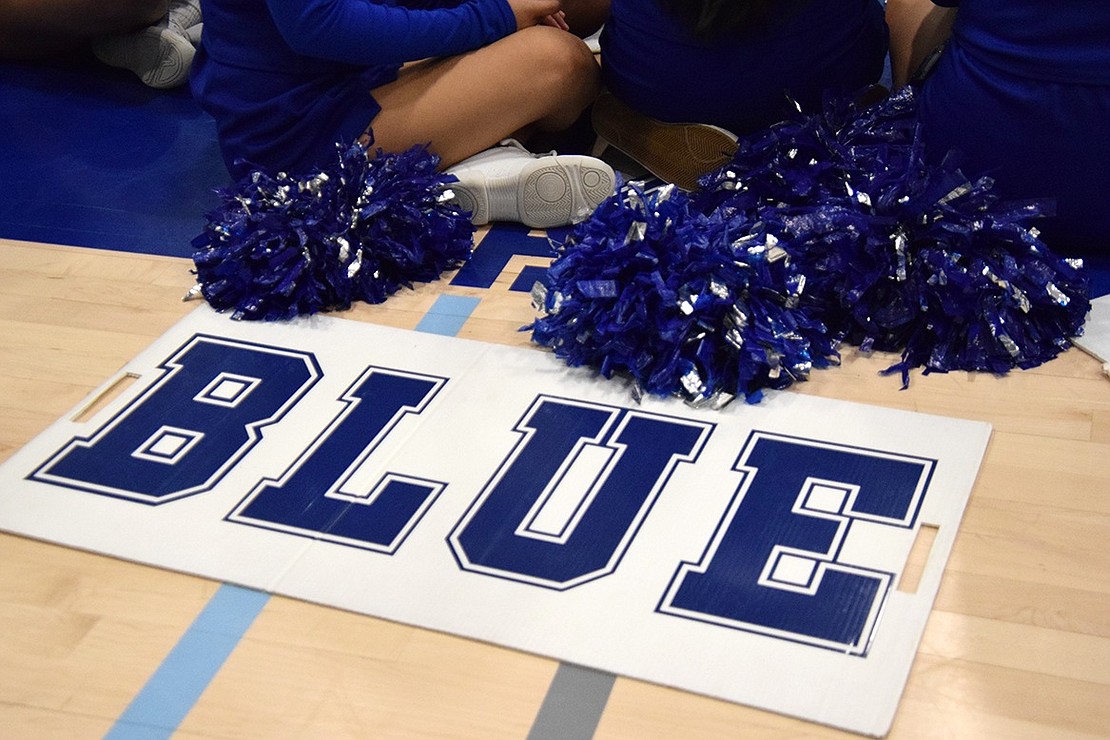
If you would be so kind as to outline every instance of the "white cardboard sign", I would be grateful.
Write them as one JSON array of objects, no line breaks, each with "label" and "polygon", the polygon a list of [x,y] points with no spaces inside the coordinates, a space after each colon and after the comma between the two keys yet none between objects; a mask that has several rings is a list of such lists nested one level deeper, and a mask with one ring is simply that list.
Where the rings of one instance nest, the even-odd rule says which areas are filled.
[{"label": "white cardboard sign", "polygon": [[[760,405],[734,404],[720,411],[694,410],[673,399],[647,398],[637,405],[624,385],[567,367],[548,353],[404,331],[324,316],[279,324],[238,323],[199,307],[124,369],[137,378],[124,394],[83,422],[61,419],[0,467],[0,529],[455,634],[874,735],[885,734],[892,721],[990,434],[989,425],[821,399],[788,392],[770,393]],[[915,534],[926,524],[938,530],[915,593],[898,589]]]},{"label": "white cardboard sign", "polygon": [[1083,334],[1073,340],[1075,344],[1096,358],[1104,363],[1103,369],[1106,375],[1110,376],[1110,294],[1091,301],[1091,309],[1086,319]]}]

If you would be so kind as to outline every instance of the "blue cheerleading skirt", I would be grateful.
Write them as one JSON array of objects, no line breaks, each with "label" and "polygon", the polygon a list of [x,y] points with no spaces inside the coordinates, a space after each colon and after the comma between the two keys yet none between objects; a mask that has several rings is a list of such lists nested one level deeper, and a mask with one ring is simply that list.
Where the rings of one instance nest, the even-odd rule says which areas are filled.
[{"label": "blue cheerleading skirt", "polygon": [[834,2],[811,2],[775,17],[768,27],[736,39],[730,38],[704,43],[690,38],[681,25],[653,2],[642,0],[612,0],[611,13],[600,39],[603,77],[608,90],[639,112],[663,121],[709,123],[743,136],[788,117],[796,100],[808,112],[818,112],[825,93],[849,94],[880,80],[888,51],[888,33],[880,0],[838,0]]},{"label": "blue cheerleading skirt", "polygon": [[1110,198],[1107,194],[1110,171],[1110,141],[1106,132],[1110,117],[1110,86],[1094,84],[1071,84],[1024,77],[982,61],[953,40],[921,89],[921,114],[929,157],[936,162],[954,150],[962,159],[961,168],[967,177],[992,176],[999,197],[1014,199],[1042,198],[1055,200],[1056,216],[1035,224],[1047,245],[1064,254],[1110,254]]}]

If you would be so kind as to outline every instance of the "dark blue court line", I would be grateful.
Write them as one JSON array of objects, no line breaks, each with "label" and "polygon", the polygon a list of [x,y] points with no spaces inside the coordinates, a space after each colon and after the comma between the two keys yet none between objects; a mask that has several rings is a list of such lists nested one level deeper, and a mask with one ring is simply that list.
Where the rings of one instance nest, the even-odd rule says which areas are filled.
[{"label": "dark blue court line", "polygon": [[[215,594],[106,735],[106,740],[151,740],[169,738],[194,706],[270,598],[267,593],[223,583]],[[478,298],[441,295],[417,325],[416,331],[454,337],[480,302]]]},{"label": "dark blue court line", "polygon": [[215,190],[231,184],[218,147],[214,119],[200,109],[185,87],[165,91],[148,88],[129,72],[104,65],[84,53],[73,58],[25,62],[0,61],[0,119],[3,132],[0,157],[0,236],[19,240],[190,258],[192,239],[205,229],[205,214],[220,204]]}]

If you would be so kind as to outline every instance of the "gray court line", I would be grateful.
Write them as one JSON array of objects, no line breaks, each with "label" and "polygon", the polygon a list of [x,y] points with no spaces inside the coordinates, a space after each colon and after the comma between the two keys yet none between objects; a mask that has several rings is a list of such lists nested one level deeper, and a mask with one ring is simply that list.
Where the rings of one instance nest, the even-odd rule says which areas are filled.
[{"label": "gray court line", "polygon": [[600,720],[616,678],[614,674],[566,663],[560,663],[528,736],[528,740],[588,740],[592,738]]}]

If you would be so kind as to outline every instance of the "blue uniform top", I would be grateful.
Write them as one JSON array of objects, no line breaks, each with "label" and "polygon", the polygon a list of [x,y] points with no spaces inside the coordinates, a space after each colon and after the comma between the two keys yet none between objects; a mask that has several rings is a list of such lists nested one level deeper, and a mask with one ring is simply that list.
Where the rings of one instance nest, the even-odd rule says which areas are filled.
[{"label": "blue uniform top", "polygon": [[[380,109],[370,90],[394,80],[402,63],[431,57],[448,56],[475,49],[516,31],[516,21],[506,0],[248,0],[205,0],[203,40],[192,67],[191,88],[200,105],[215,118],[222,154],[233,177],[241,178],[253,165],[277,172],[306,173],[336,160],[336,142],[350,143],[359,136]],[[242,157],[249,165],[235,164]]]},{"label": "blue uniform top", "polygon": [[959,6],[951,40],[932,74],[925,81],[921,92],[922,116],[929,155],[937,160],[954,148],[962,154],[964,173],[973,178],[986,173],[996,178],[996,191],[1005,198],[1053,198],[1058,216],[1038,224],[1048,245],[1064,253],[1110,253],[1110,204],[1105,183],[1110,174],[1110,2],[1106,0],[1070,0],[1061,3],[1027,0],[934,0],[938,5]]},{"label": "blue uniform top", "polygon": [[651,0],[612,0],[610,15],[601,38],[603,75],[607,88],[627,104],[645,114],[664,121],[710,123],[742,136],[785,118],[790,111],[788,94],[808,111],[819,111],[824,92],[852,93],[881,79],[889,41],[880,0],[815,0],[800,5],[793,3],[775,9],[769,22],[741,37],[702,42],[691,38],[682,24]]}]

